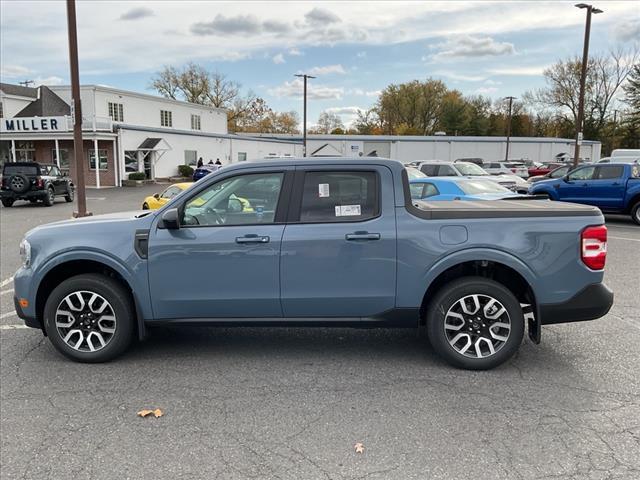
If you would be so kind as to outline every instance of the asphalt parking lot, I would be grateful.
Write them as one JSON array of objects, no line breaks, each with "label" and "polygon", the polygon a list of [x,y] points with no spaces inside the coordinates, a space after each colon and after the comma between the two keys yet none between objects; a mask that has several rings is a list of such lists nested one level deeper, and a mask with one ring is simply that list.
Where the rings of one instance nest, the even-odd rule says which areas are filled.
[{"label": "asphalt parking lot", "polygon": [[[1,478],[103,479],[249,478],[312,479],[577,479],[640,478],[640,229],[625,217],[608,217],[609,237],[606,283],[616,292],[615,306],[605,318],[592,322],[544,327],[542,344],[535,346],[526,339],[515,359],[489,372],[458,371],[442,363],[413,331],[330,329],[179,328],[155,330],[146,342],[136,345],[119,361],[98,365],[75,364],[60,357],[37,330],[18,328],[20,321],[13,312],[10,277],[19,265],[18,244],[24,233],[36,225],[70,217],[74,207],[60,199],[51,209],[20,202],[13,209],[0,208],[1,269],[0,356]],[[89,208],[95,214],[139,208],[143,197],[163,187],[88,190]],[[166,415],[158,419],[136,417],[137,410],[160,407]],[[364,443],[364,454],[354,453],[356,442]]]}]

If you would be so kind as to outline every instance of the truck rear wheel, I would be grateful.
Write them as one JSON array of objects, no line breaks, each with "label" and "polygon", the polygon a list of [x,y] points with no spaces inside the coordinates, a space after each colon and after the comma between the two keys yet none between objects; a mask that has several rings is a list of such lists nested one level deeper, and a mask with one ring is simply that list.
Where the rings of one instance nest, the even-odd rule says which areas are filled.
[{"label": "truck rear wheel", "polygon": [[445,285],[434,297],[427,310],[427,329],[429,341],[436,352],[450,364],[464,369],[479,370],[494,368],[509,359],[518,349],[522,340],[524,331],[524,316],[519,302],[511,291],[498,282],[482,277],[464,277]]},{"label": "truck rear wheel", "polygon": [[84,274],[67,279],[52,291],[46,302],[44,310],[44,326],[48,337],[55,348],[64,355],[78,362],[95,363],[108,361],[122,354],[132,341],[134,328],[135,316],[129,295],[119,283],[107,276],[96,274]]},{"label": "truck rear wheel", "polygon": [[46,194],[43,200],[45,206],[49,206],[48,207],[53,205],[55,201],[55,193],[53,188],[49,187],[46,191]]},{"label": "truck rear wheel", "polygon": [[634,222],[638,225],[640,225],[640,202],[637,202],[631,209],[631,217]]}]

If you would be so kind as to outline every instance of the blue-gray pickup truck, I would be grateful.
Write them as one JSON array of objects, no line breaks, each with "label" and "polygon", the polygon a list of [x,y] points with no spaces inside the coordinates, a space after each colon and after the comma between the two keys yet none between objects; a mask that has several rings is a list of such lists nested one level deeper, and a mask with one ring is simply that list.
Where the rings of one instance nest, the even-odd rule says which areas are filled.
[{"label": "blue-gray pickup truck", "polygon": [[41,329],[61,353],[80,362],[101,362],[122,354],[134,338],[144,338],[148,328],[155,325],[209,325],[396,327],[424,328],[434,350],[449,364],[468,369],[489,369],[509,359],[520,346],[526,327],[533,342],[541,341],[541,325],[597,319],[609,312],[614,294],[603,284],[607,234],[601,210],[591,206],[536,200],[424,202],[411,199],[406,169],[397,161],[369,158],[247,162],[226,167],[202,179],[159,210],[104,215],[48,224],[28,232],[20,247],[23,265],[14,275],[16,311],[28,326]]}]

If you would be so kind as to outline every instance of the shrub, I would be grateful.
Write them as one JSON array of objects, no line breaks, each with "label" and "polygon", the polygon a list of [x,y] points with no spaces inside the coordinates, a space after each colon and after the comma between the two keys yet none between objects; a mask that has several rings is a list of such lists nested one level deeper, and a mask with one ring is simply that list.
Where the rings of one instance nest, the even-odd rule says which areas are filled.
[{"label": "shrub", "polygon": [[179,175],[183,177],[192,177],[194,171],[192,167],[188,165],[179,165],[178,168]]},{"label": "shrub", "polygon": [[146,174],[143,172],[132,172],[134,173],[130,173],[128,177],[129,180],[145,180],[146,178]]}]

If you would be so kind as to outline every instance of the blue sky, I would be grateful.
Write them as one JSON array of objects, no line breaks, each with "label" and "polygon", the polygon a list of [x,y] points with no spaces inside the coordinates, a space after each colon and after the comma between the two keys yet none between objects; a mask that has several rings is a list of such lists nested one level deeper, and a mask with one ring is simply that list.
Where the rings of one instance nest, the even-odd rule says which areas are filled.
[{"label": "blue sky", "polygon": [[[310,87],[309,121],[312,125],[323,110],[336,112],[349,124],[358,109],[366,109],[375,103],[378,94],[387,84],[434,77],[467,94],[481,94],[496,98],[512,95],[519,97],[524,91],[543,86],[542,70],[556,60],[581,53],[585,14],[570,2],[492,2],[488,1],[412,2],[263,2],[165,1],[77,1],[81,81],[150,93],[149,86],[152,75],[165,65],[182,66],[190,60],[221,72],[264,98],[275,110],[301,110],[301,85],[293,75],[299,72],[316,73]],[[68,62],[65,5],[62,1],[30,2],[29,1],[0,1],[0,61],[2,82],[15,83],[28,79],[45,84],[68,84]],[[620,46],[630,48],[640,41],[640,6],[634,1],[601,1],[596,5],[606,12],[593,17],[591,52],[599,54]]]}]

